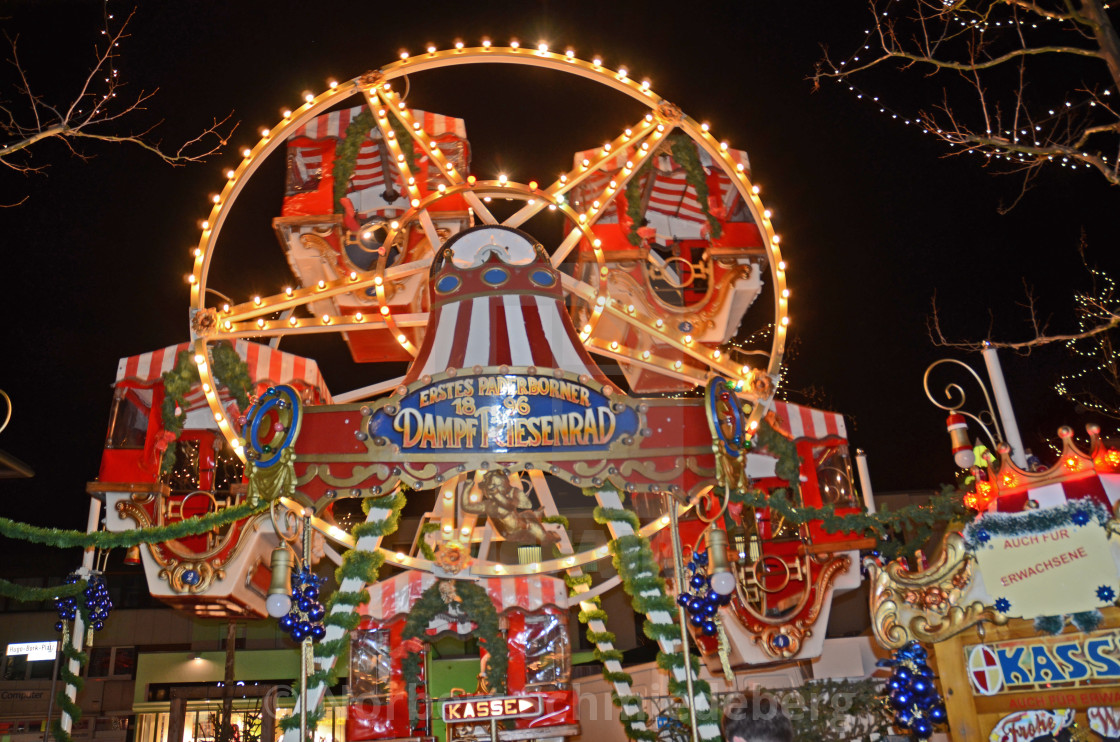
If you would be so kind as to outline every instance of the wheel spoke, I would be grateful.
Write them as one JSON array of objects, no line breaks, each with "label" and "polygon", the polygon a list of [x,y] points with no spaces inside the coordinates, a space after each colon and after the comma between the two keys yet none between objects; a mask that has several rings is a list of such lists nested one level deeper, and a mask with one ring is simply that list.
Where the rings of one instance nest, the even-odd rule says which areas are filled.
[{"label": "wheel spoke", "polygon": [[[594,158],[589,158],[565,173],[545,189],[545,193],[554,198],[564,196],[568,192],[623,155],[638,151],[645,140],[661,141],[672,125],[659,124],[656,118],[649,114],[610,142],[599,148]],[[535,204],[528,204],[502,223],[507,226],[517,227],[545,208],[546,202],[539,202]],[[624,180],[622,185],[605,189],[599,200],[604,202],[615,194],[619,187],[624,187]],[[640,162],[644,162],[648,155],[645,151],[641,151]],[[653,147],[647,144],[646,149],[652,153]],[[635,168],[641,165],[635,162]]]}]

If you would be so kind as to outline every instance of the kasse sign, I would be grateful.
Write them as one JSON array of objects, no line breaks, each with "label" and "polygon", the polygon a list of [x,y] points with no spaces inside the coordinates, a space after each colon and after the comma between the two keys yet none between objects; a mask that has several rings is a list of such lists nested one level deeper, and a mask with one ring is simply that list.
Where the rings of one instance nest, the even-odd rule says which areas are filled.
[{"label": "kasse sign", "polygon": [[369,419],[369,433],[376,440],[393,445],[410,454],[481,454],[490,452],[540,454],[608,449],[616,440],[637,435],[640,427],[639,413],[622,394],[615,398],[575,380],[559,376],[516,374],[480,374],[444,378],[414,390],[377,410]]},{"label": "kasse sign", "polygon": [[490,697],[475,699],[467,698],[445,701],[442,707],[442,717],[445,722],[454,723],[460,722],[495,721],[506,719],[537,717],[543,713],[542,697],[538,695],[512,697]]}]

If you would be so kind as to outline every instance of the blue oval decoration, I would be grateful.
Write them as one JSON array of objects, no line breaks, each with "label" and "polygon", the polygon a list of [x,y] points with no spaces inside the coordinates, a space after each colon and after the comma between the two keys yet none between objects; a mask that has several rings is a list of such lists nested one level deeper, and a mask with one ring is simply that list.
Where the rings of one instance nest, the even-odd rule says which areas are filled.
[{"label": "blue oval decoration", "polygon": [[458,288],[461,282],[458,276],[451,274],[447,274],[440,278],[437,283],[436,288],[437,292],[443,294],[453,291]]},{"label": "blue oval decoration", "polygon": [[554,274],[545,270],[537,270],[532,273],[531,276],[532,281],[538,285],[545,287],[550,287],[555,284],[556,278]]},{"label": "blue oval decoration", "polygon": [[506,270],[499,268],[490,268],[483,273],[483,280],[488,284],[496,286],[501,284],[508,280],[509,275]]}]

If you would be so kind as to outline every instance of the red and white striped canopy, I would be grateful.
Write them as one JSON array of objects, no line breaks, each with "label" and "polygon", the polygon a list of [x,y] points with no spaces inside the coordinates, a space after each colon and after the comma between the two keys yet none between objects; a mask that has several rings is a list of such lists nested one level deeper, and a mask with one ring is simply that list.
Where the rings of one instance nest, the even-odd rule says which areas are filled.
[{"label": "red and white striped canopy", "polygon": [[[289,166],[300,169],[301,175],[296,181],[303,181],[306,173],[317,173],[322,166],[322,145],[307,146],[300,139],[322,140],[344,138],[351,122],[366,109],[363,105],[333,112],[314,118],[295,133],[289,141]],[[382,186],[387,181],[380,143],[380,133],[374,128],[364,134],[350,182],[350,191],[357,191]],[[430,138],[453,137],[460,141],[445,141],[435,143],[452,162],[460,159],[457,155],[466,137],[465,122],[461,119],[410,108],[410,114]],[[400,180],[399,171],[390,157],[388,178],[395,182]],[[443,176],[437,164],[428,163],[428,177]]]},{"label": "red and white striped canopy", "polygon": [[[308,392],[308,401],[317,404],[330,403],[331,396],[315,361],[276,350],[268,346],[237,339],[234,344],[236,352],[247,363],[250,379],[257,385],[293,384]],[[190,350],[190,343],[182,343],[147,353],[119,359],[115,386],[152,386],[161,380],[162,374],[174,368],[179,353]],[[193,409],[203,404],[202,391],[196,389],[187,397],[188,409]]]},{"label": "red and white striped canopy", "polygon": [[847,438],[845,422],[841,414],[823,411],[790,403],[774,400],[771,404],[775,413],[779,417],[778,425],[795,439],[805,438],[810,439],[822,439],[833,437]]},{"label": "red and white striped canopy", "polygon": [[1087,499],[1094,501],[1112,511],[1120,499],[1120,474],[1098,474],[1094,473],[1087,476],[1059,482],[1055,482],[998,497],[988,505],[988,510],[999,512],[1021,512],[1029,499],[1037,502],[1040,509],[1045,509],[1062,505],[1072,500]]},{"label": "red and white striped canopy", "polygon": [[453,368],[491,367],[505,365],[520,367],[557,368],[592,377],[605,384],[610,382],[576,339],[569,315],[559,300],[548,296],[509,293],[470,297],[433,307],[430,325],[435,331],[427,334],[420,352],[412,364],[404,383]]},{"label": "red and white striped canopy", "polygon": [[[476,583],[485,588],[498,614],[513,609],[529,612],[537,611],[546,606],[553,606],[565,610],[568,606],[568,593],[565,583],[560,579],[542,575],[482,578]],[[368,586],[370,601],[359,608],[363,616],[383,622],[410,611],[423,592],[439,580],[435,575],[417,570],[408,570],[392,578]]]}]

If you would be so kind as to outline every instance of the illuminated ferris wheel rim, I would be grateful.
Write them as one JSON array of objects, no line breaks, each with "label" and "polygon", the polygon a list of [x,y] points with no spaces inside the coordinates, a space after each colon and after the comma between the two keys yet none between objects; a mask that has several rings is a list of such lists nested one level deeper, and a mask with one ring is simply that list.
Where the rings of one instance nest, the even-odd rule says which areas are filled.
[{"label": "illuminated ferris wheel rim", "polygon": [[[191,274],[191,335],[204,395],[218,427],[244,460],[244,449],[238,433],[223,411],[208,361],[207,342],[229,338],[306,331],[390,328],[424,323],[422,317],[402,317],[401,324],[385,310],[384,279],[425,269],[429,263],[385,268],[383,255],[376,271],[355,272],[334,281],[253,300],[236,307],[223,307],[224,319],[205,305],[210,261],[224,221],[241,190],[267,156],[312,119],[354,95],[364,95],[405,178],[404,156],[389,127],[386,111],[404,121],[409,113],[392,91],[391,81],[408,74],[468,64],[514,64],[564,72],[607,85],[651,109],[633,129],[627,129],[615,142],[641,144],[642,157],[649,159],[672,130],[679,128],[721,167],[743,199],[762,235],[774,287],[775,320],[767,373],[776,385],[789,322],[785,264],[771,220],[743,166],[730,159],[728,142],[719,142],[710,134],[708,125],[696,122],[652,90],[648,81],[636,82],[626,69],[608,70],[597,57],[590,62],[576,58],[571,50],[561,55],[545,48],[483,46],[435,50],[413,57],[402,54],[402,59],[343,83],[333,83],[317,97],[307,93],[303,106],[285,113],[275,128],[262,130],[256,146],[243,149],[239,166],[226,171],[227,181],[221,192],[211,197],[213,207],[203,226]],[[478,197],[479,193],[517,194],[541,205],[526,216],[519,210],[515,227],[549,204],[559,209],[574,223],[576,239],[552,257],[558,263],[582,236],[595,246],[597,260],[604,261],[590,229],[606,206],[577,214],[562,196],[616,156],[610,143],[597,150],[597,156],[570,171],[546,188],[535,188],[500,177],[497,181],[479,181],[458,172],[429,141],[427,152],[452,184],[421,199],[413,178],[408,178],[410,209],[391,224],[385,243],[390,245],[401,227],[415,221],[431,226],[427,206],[449,194],[462,194],[485,222],[496,223]],[[745,380],[750,370],[722,357],[718,349],[709,353],[688,335],[670,335],[662,321],[645,321],[604,293],[601,276],[599,288],[569,277],[564,288],[586,300],[592,308],[593,324],[606,312],[707,365],[709,372],[702,379],[686,373],[678,359],[674,367],[626,354],[625,349],[594,342],[589,331],[580,333],[580,339],[598,354],[651,367],[670,376],[683,376],[698,384],[715,374]],[[347,317],[298,320],[292,314],[287,328],[274,328],[262,320],[264,315],[368,287],[376,290],[382,309],[381,318]],[[222,327],[233,330],[232,316],[258,316],[256,330],[223,333]],[[746,424],[754,426],[764,413],[764,404],[755,404]],[[209,312],[217,324],[202,330],[198,320]],[[412,132],[423,148],[427,136],[417,125]],[[603,195],[613,197],[622,187],[613,183]],[[641,167],[627,163],[630,178]],[[748,393],[757,402],[769,401]],[[405,339],[401,344],[415,355]]]}]

